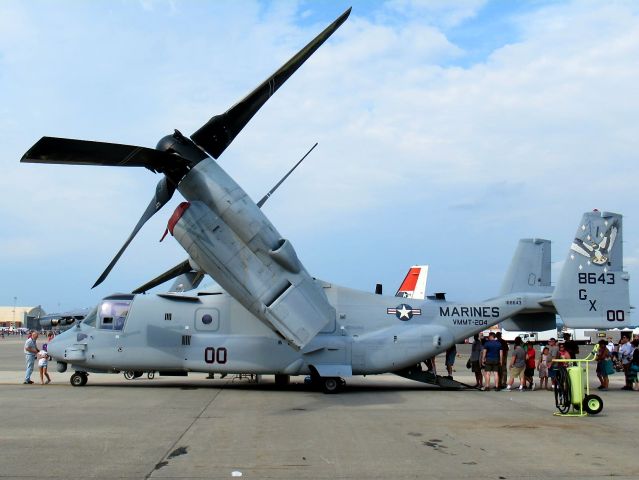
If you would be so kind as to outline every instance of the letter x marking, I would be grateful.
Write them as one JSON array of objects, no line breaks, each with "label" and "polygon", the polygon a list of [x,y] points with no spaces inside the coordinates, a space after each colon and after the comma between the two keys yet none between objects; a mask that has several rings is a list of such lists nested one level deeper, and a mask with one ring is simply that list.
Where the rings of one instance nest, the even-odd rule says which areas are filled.
[{"label": "letter x marking", "polygon": [[597,311],[595,304],[596,304],[596,300],[589,300],[590,304],[590,305],[589,311]]}]

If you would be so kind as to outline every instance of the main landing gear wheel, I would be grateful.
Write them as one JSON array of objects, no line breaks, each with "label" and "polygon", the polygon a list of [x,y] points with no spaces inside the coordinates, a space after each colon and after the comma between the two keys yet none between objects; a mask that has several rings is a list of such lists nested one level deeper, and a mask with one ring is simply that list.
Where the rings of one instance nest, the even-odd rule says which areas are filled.
[{"label": "main landing gear wheel", "polygon": [[128,380],[132,380],[134,377],[134,372],[132,371],[125,371],[123,375],[124,375],[124,378]]},{"label": "main landing gear wheel", "polygon": [[327,377],[321,379],[321,384],[323,392],[329,394],[337,393],[345,384],[344,380],[338,377]]},{"label": "main landing gear wheel", "polygon": [[86,384],[88,380],[88,375],[84,372],[75,372],[70,378],[70,382],[72,386],[77,387],[86,385]]},{"label": "main landing gear wheel", "polygon": [[586,412],[592,415],[595,415],[601,412],[603,408],[603,401],[599,396],[590,394],[592,395],[586,395],[583,401],[583,407]]},{"label": "main landing gear wheel", "polygon": [[147,374],[147,378],[151,380],[154,379],[155,376],[155,372],[148,372]]}]

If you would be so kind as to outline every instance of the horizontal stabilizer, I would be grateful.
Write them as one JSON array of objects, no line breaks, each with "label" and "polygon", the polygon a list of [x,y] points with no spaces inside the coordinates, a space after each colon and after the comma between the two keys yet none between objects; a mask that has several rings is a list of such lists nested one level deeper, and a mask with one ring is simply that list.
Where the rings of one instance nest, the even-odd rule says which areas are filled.
[{"label": "horizontal stabilizer", "polygon": [[515,315],[509,319],[501,323],[502,328],[508,331],[522,331],[529,332],[542,331],[556,329],[556,314],[553,312],[535,312],[533,313],[523,313]]}]

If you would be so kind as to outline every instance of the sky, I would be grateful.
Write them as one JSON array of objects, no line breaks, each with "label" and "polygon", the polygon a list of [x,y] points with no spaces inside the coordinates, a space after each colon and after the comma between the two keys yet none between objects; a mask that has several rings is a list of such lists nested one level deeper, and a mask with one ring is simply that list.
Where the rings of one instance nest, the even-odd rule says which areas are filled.
[{"label": "sky", "polygon": [[372,291],[378,282],[392,295],[411,264],[430,264],[428,293],[445,292],[451,300],[479,300],[496,295],[519,238],[533,237],[551,239],[554,279],[566,256],[582,214],[595,208],[624,214],[624,263],[631,276],[631,304],[637,305],[639,273],[638,167],[639,137],[636,116],[639,106],[639,3],[632,1],[485,1],[481,0],[295,1],[23,1],[3,0],[0,9],[0,305],[41,305],[48,312],[91,306],[110,293],[130,291],[187,257],[171,236],[159,243],[169,217],[181,199],[179,194],[142,229],[103,285],[90,288],[120,247],[150,201],[159,177],[144,169],[19,164],[19,159],[41,136],[57,136],[154,147],[160,138],[177,128],[187,136],[248,93],[352,4],[351,18],[274,95],[218,160],[253,199],[260,199],[316,141],[320,145],[265,205],[263,209],[312,275],[336,284]]}]

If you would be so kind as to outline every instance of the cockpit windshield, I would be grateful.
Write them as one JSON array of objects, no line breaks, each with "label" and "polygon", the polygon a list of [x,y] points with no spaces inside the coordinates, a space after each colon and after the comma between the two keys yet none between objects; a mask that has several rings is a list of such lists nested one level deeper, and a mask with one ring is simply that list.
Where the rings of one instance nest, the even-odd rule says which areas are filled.
[{"label": "cockpit windshield", "polygon": [[122,330],[124,326],[129,310],[131,302],[130,300],[121,300],[104,300],[99,307],[99,316],[100,324],[99,328],[110,330]]},{"label": "cockpit windshield", "polygon": [[94,307],[87,315],[82,322],[83,324],[88,326],[95,327],[95,325],[97,317],[97,307]]}]

